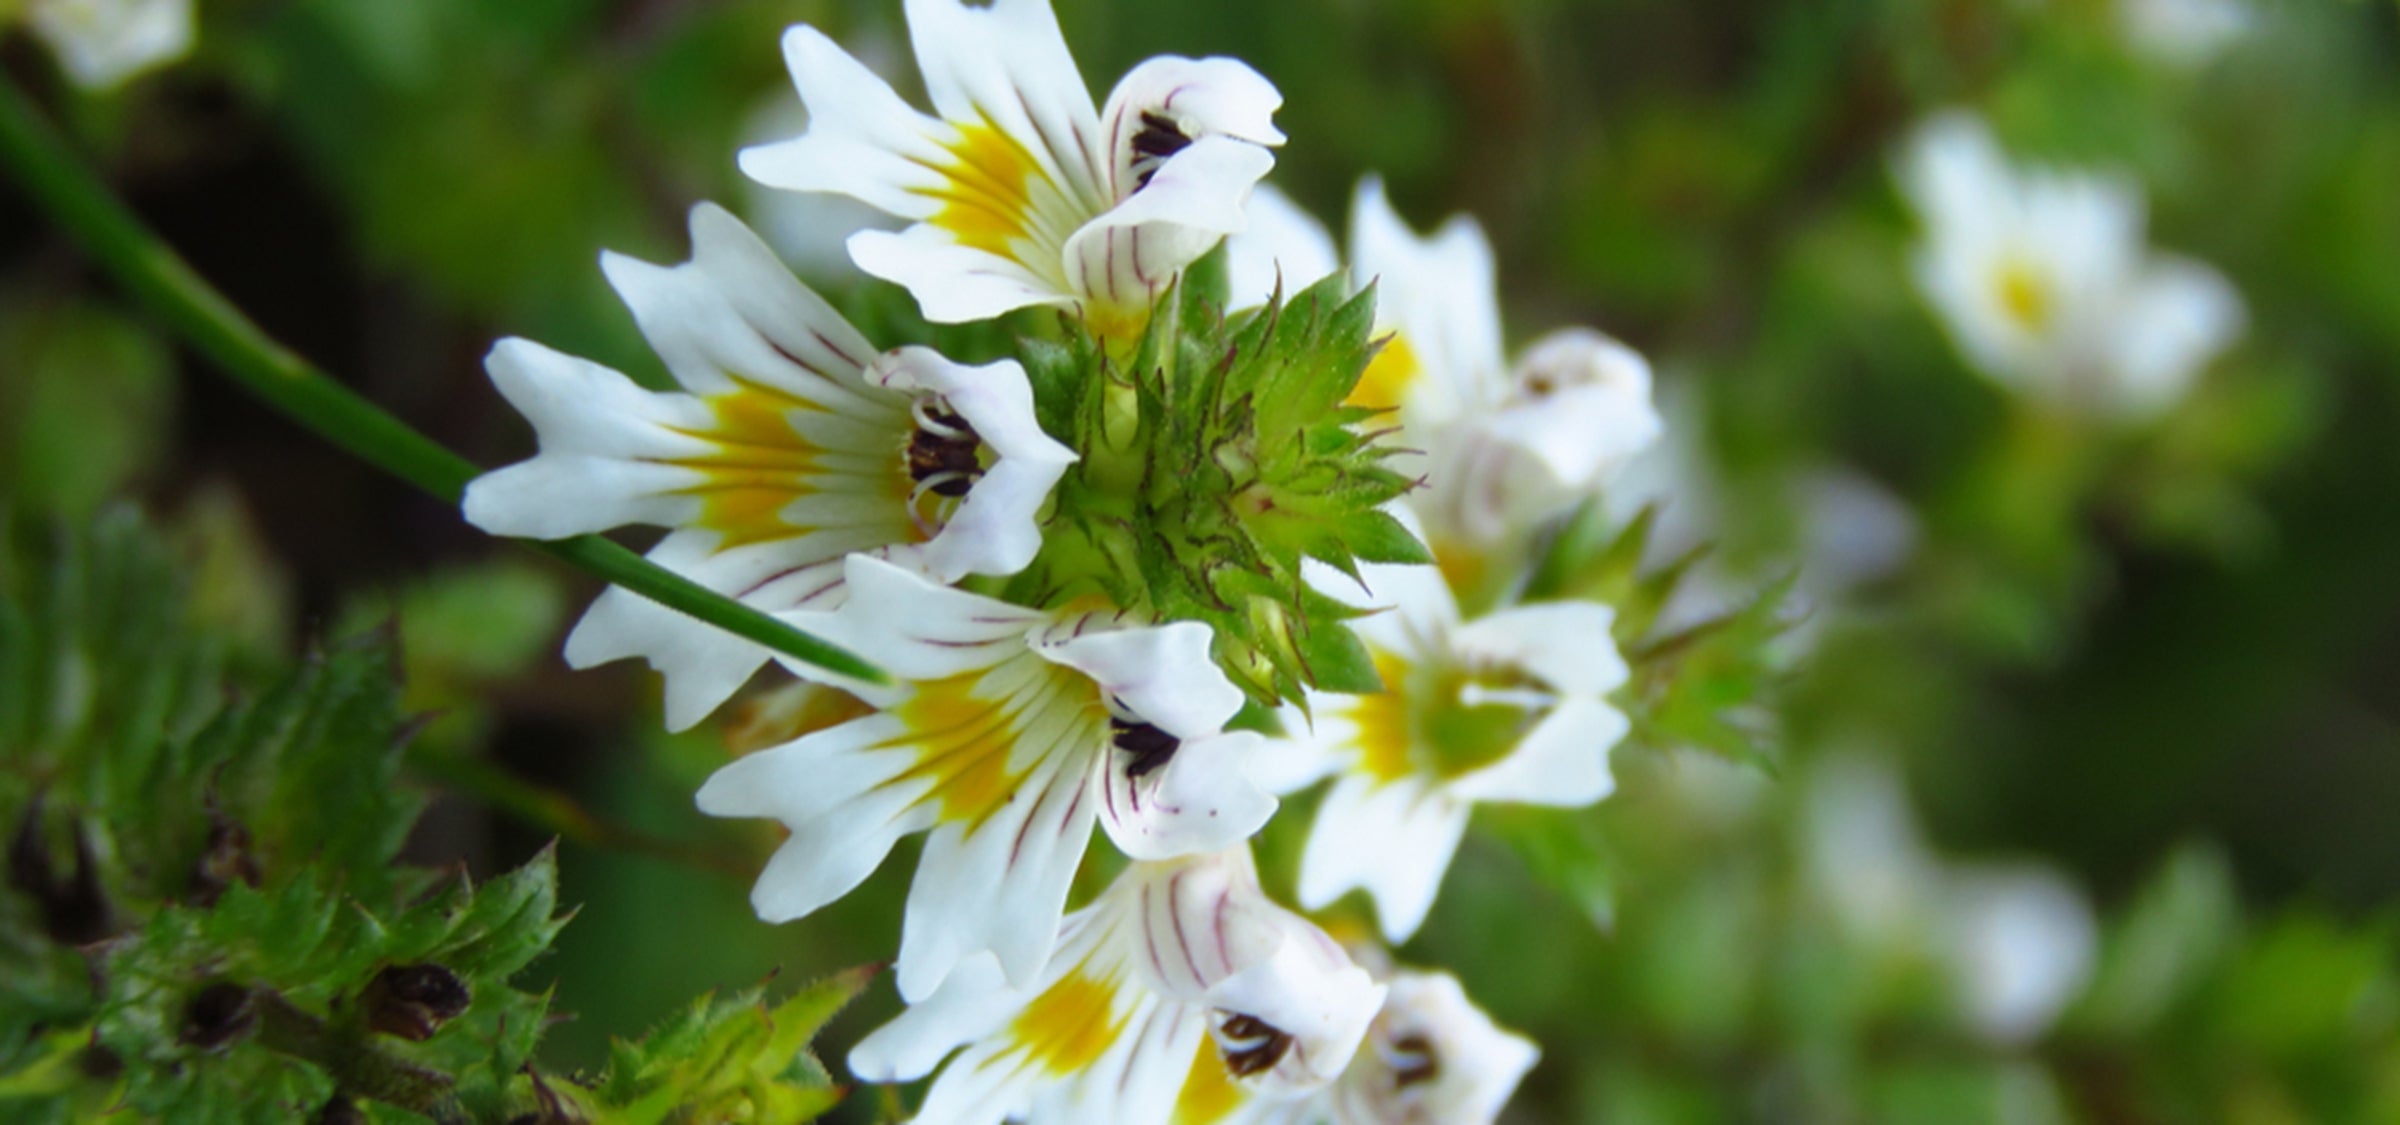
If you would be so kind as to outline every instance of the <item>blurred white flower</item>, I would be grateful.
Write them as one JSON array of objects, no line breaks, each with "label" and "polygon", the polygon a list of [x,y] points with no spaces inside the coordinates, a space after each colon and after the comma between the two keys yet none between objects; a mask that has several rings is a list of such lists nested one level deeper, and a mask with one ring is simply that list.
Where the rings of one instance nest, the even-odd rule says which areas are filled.
[{"label": "blurred white flower", "polygon": [[[1026,566],[1041,545],[1036,513],[1074,455],[1039,429],[1026,376],[1014,360],[967,368],[919,346],[880,354],[730,213],[703,203],[690,214],[693,260],[671,268],[604,254],[602,267],[682,391],[650,392],[611,369],[515,337],[496,344],[486,363],[501,392],[535,425],[541,454],[477,478],[463,497],[466,519],[492,534],[556,539],[639,523],[672,529],[647,557],[699,584],[767,612],[833,608],[842,596],[842,557],[866,550],[949,583],[970,574],[1010,574]],[[770,650],[613,587],[596,602],[567,640],[566,660],[577,668],[640,655],[665,674],[668,727],[681,730],[705,717],[768,660]]]},{"label": "blurred white flower", "polygon": [[936,992],[863,1040],[849,1056],[852,1072],[871,1082],[907,1081],[931,1072],[958,1046],[967,1048],[940,1070],[914,1120],[919,1125],[993,1125],[1005,1118],[1051,1123],[1203,1122],[1254,1098],[1271,1101],[1306,1094],[1343,1074],[1387,991],[1318,928],[1264,898],[1246,848],[1130,867],[1089,906],[1066,917],[1056,950],[1036,978],[1012,987],[990,957],[969,960]]},{"label": "blurred white flower", "polygon": [[2088,902],[2070,882],[2054,871],[2031,865],[1946,864],[1925,846],[1899,777],[1880,760],[1847,756],[1819,764],[1809,779],[1802,820],[1803,861],[1813,895],[1828,905],[1850,939],[1879,952],[1927,957],[1948,973],[1958,1008],[1976,1032],[1995,1042],[2015,1045],[2041,1036],[2089,980],[2097,954],[2097,925]]},{"label": "blurred white flower", "polygon": [[[1504,355],[1493,251],[1478,223],[1455,215],[1429,236],[1420,236],[1395,212],[1379,180],[1369,176],[1358,187],[1352,211],[1350,276],[1355,286],[1376,285],[1376,327],[1384,342],[1348,400],[1353,405],[1393,408],[1402,426],[1401,444],[1425,451],[1429,492],[1413,499],[1433,551],[1446,567],[1472,569],[1491,546],[1527,532],[1543,518],[1602,489],[1634,457],[1658,438],[1662,425],[1651,401],[1651,370],[1643,356],[1603,333],[1579,326],[1551,333],[1525,348],[1512,365]],[[1280,275],[1286,294],[1333,271],[1337,256],[1324,227],[1270,188],[1253,193],[1250,226],[1228,239],[1234,307],[1263,303]]]},{"label": "blurred white flower", "polygon": [[1122,621],[1108,612],[1038,611],[951,589],[866,555],[851,555],[844,575],[852,595],[837,612],[807,616],[808,628],[890,672],[897,688],[841,683],[877,711],[736,760],[703,784],[696,803],[710,815],[774,817],[792,831],[752,890],[753,906],[770,922],[801,917],[848,893],[870,874],[902,836],[929,831],[907,902],[897,972],[901,995],[915,1002],[931,994],[960,961],[989,951],[1007,982],[1026,983],[1050,960],[1068,891],[1097,821],[1129,857],[1157,859],[1219,849],[1246,838],[1270,817],[1277,802],[1250,781],[1250,760],[1264,742],[1257,734],[1223,732],[1243,698],[1209,656],[1210,627],[1186,620],[1158,626]]},{"label": "blurred white flower", "polygon": [[2260,13],[2246,0],[2117,0],[2117,10],[2122,30],[2128,42],[2139,52],[2169,66],[2188,69],[2205,65],[2255,29]]},{"label": "blurred white flower", "polygon": [[1475,802],[1497,801],[1581,808],[1612,792],[1609,751],[1629,730],[1629,721],[1606,697],[1628,679],[1628,669],[1611,638],[1614,611],[1593,601],[1552,602],[1514,606],[1463,622],[1453,593],[1435,567],[1369,565],[1358,584],[1328,570],[1317,574],[1320,586],[1355,605],[1384,609],[1352,623],[1375,663],[1386,690],[1370,695],[1310,694],[1308,717],[1286,716],[1299,747],[1285,750],[1260,778],[1270,788],[1292,790],[1330,772],[1335,780],[1320,806],[1303,855],[1299,894],[1305,908],[1320,909],[1354,887],[1369,891],[1386,938],[1402,942],[1421,925],[1455,853]]},{"label": "blurred white flower", "polygon": [[846,194],[913,223],[905,231],[860,231],[848,243],[859,268],[910,289],[931,321],[971,322],[1036,304],[1075,307],[1101,331],[1121,333],[1142,324],[1153,296],[1225,235],[1241,228],[1249,190],[1274,164],[1267,147],[1284,140],[1270,121],[1282,97],[1263,77],[1236,59],[1156,56],[1130,71],[1098,110],[1065,44],[1048,0],[1000,0],[978,7],[956,0],[907,0],[912,46],[936,115],[912,109],[888,84],[811,26],[794,26],[783,39],[787,62],[812,118],[802,136],[742,151],[743,171],[773,188]]},{"label": "blurred white flower", "polygon": [[2143,242],[2144,203],[2137,186],[2110,175],[2013,168],[1981,120],[1962,112],[1937,117],[1918,132],[1899,161],[1899,181],[1925,224],[1925,238],[1915,257],[1916,281],[1971,364],[2002,385],[2067,410],[2131,421],[2152,417],[2179,402],[2203,368],[2241,332],[2245,316],[2240,297],[2220,274],[2195,260],[2149,253]]},{"label": "blurred white flower", "polygon": [[1996,1042],[2021,1043],[2037,1037],[2046,1030],[2089,980],[2097,952],[2096,924],[2088,904],[2070,882],[2055,872],[2032,866],[1961,870],[1949,882],[1943,916],[1952,967],[1966,1016],[1979,1033]]},{"label": "blurred white flower", "polygon": [[70,78],[78,85],[94,90],[115,87],[142,71],[188,53],[195,38],[194,0],[28,0],[23,15],[31,27],[52,48]]}]

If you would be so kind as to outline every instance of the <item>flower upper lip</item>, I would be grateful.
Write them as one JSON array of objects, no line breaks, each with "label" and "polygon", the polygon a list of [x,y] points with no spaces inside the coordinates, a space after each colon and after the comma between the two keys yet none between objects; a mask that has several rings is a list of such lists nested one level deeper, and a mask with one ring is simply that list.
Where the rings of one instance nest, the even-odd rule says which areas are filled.
[{"label": "flower upper lip", "polygon": [[906,9],[915,53],[936,112],[921,113],[814,28],[795,26],[785,36],[786,57],[812,122],[799,138],[743,150],[743,170],[770,187],[848,194],[915,224],[900,232],[864,231],[852,237],[850,250],[861,269],[909,287],[931,320],[974,321],[1030,305],[1069,305],[1111,323],[1144,314],[1155,293],[1224,234],[1240,228],[1246,195],[1274,162],[1264,147],[1284,140],[1270,121],[1281,95],[1248,65],[1226,58],[1154,57],[1128,72],[1101,109],[1093,105],[1046,0],[1002,0],[980,9],[952,0],[911,0]]}]

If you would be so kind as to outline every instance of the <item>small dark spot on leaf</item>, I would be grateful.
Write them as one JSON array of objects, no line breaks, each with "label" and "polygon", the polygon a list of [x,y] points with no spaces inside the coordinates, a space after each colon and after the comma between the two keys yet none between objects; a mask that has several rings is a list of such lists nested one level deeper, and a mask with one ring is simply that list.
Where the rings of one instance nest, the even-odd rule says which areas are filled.
[{"label": "small dark spot on leaf", "polygon": [[220,982],[202,989],[187,1005],[183,1026],[178,1037],[179,1042],[206,1050],[219,1048],[247,1034],[257,1024],[257,1015],[249,988],[229,982]]},{"label": "small dark spot on leaf", "polygon": [[388,966],[375,976],[360,997],[369,1027],[376,1031],[419,1042],[429,1039],[443,1024],[463,1013],[471,1002],[471,992],[463,980],[445,967],[431,964]]},{"label": "small dark spot on leaf", "polygon": [[78,1054],[76,1058],[76,1066],[84,1076],[98,1082],[104,1083],[112,1081],[124,1071],[123,1059],[115,1052],[95,1042]]}]

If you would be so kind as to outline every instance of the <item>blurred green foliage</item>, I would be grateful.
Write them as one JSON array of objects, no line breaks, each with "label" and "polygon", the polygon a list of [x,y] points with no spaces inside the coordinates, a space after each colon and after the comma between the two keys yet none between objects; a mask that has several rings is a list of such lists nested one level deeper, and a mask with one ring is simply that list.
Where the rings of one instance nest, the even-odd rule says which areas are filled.
[{"label": "blurred green foliage", "polygon": [[530,1064],[550,1017],[550,994],[510,986],[565,926],[551,851],[479,886],[465,873],[395,863],[425,797],[400,781],[405,746],[417,727],[401,713],[393,635],[371,631],[262,680],[229,671],[227,640],[192,615],[180,559],[125,510],[107,511],[87,531],[21,520],[0,555],[0,800],[13,819],[0,937],[12,965],[0,989],[0,1098],[12,1120],[70,1121],[121,1108],[154,1120],[277,1121],[346,1109],[358,1120],[599,1120],[631,1122],[810,1119],[840,1097],[806,1045],[870,975],[856,972],[803,989],[768,1013],[757,993],[699,1006],[646,1041],[617,1044],[589,1094],[561,1094]]}]

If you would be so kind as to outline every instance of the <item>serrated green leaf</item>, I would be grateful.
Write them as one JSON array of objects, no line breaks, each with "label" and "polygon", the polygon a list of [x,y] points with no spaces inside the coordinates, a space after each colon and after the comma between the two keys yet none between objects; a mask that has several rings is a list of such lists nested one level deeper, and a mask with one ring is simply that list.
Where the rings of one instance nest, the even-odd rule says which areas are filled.
[{"label": "serrated green leaf", "polygon": [[806,1048],[826,1022],[862,990],[879,969],[869,966],[834,974],[811,984],[769,1009],[757,990],[722,999],[706,995],[639,1044],[618,1043],[612,1047],[610,1068],[593,1093],[603,1107],[598,1118],[613,1125],[657,1125],[662,1122],[807,1121],[837,1104],[843,1092],[830,1086]]},{"label": "serrated green leaf", "polygon": [[1425,545],[1396,518],[1381,508],[1351,514],[1343,519],[1339,539],[1360,559],[1373,563],[1431,565],[1435,560]]},{"label": "serrated green leaf", "polygon": [[1318,690],[1355,694],[1369,694],[1384,690],[1385,686],[1375,668],[1370,652],[1351,630],[1338,624],[1313,624],[1300,638],[1299,653]]}]

